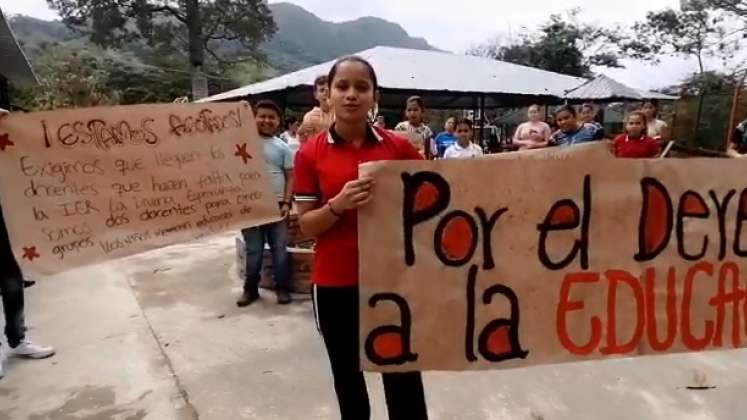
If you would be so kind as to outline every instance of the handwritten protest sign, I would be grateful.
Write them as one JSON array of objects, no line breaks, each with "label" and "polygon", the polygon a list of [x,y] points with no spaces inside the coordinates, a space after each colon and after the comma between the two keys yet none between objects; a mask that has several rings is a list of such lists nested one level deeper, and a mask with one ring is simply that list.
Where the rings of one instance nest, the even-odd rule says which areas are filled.
[{"label": "handwritten protest sign", "polygon": [[229,230],[261,224],[279,219],[278,203],[270,188],[251,110],[246,102],[202,105],[178,104],[96,108],[10,115],[0,120],[0,200],[16,258],[33,272],[50,273],[132,254]]},{"label": "handwritten protest sign", "polygon": [[364,369],[380,371],[497,369],[606,358],[735,348],[747,345],[747,228],[747,166],[739,160],[592,160],[579,158],[558,160],[480,159],[433,162],[380,162],[363,165],[360,172],[373,176],[376,183],[375,199],[359,212],[361,271],[361,358]]},{"label": "handwritten protest sign", "polygon": [[553,147],[527,150],[516,152],[502,153],[482,156],[482,159],[516,160],[539,159],[559,160],[564,159],[578,159],[582,161],[592,162],[596,162],[602,159],[614,158],[611,149],[611,145],[603,141],[582,144],[572,147]]}]

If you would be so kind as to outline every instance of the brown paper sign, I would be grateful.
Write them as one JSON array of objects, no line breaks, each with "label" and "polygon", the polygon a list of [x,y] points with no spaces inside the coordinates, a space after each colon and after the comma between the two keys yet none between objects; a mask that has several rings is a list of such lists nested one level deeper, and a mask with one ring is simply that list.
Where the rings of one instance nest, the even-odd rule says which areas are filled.
[{"label": "brown paper sign", "polygon": [[279,220],[277,201],[268,182],[260,142],[251,110],[246,103],[201,104],[182,104],[122,106],[10,115],[0,120],[0,197],[15,256],[26,268],[35,272],[52,273],[222,232]]},{"label": "brown paper sign", "polygon": [[582,156],[571,159],[483,159],[431,162],[380,162],[363,165],[360,172],[373,176],[376,183],[374,200],[359,212],[361,271],[361,360],[365,370],[386,371],[499,369],[596,359],[737,348],[747,345],[747,169],[743,161],[719,159],[662,160],[588,159]]},{"label": "brown paper sign", "polygon": [[589,161],[595,161],[598,159],[614,158],[610,143],[603,141],[582,144],[572,147],[553,147],[487,155],[480,157],[483,159],[498,159],[502,160],[509,159],[513,160],[540,159],[552,159],[556,160],[569,159],[581,159]]}]

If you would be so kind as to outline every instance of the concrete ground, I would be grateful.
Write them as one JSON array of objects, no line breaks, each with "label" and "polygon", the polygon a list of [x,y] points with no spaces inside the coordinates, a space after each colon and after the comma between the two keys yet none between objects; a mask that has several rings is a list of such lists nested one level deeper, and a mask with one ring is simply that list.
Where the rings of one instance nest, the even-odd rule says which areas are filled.
[{"label": "concrete ground", "polygon": [[[240,285],[235,275],[233,235],[210,241],[178,246],[97,267],[83,269],[41,282],[27,291],[27,315],[33,339],[57,346],[57,356],[41,361],[9,360],[5,379],[0,380],[0,420],[133,420],[338,419],[324,348],[315,331],[310,301],[303,301],[284,308],[275,305],[272,295],[267,295],[261,304],[241,310],[233,304]],[[727,352],[645,358],[476,373],[427,373],[425,381],[431,419],[486,420],[676,419],[680,420],[747,419],[747,351]],[[368,375],[375,419],[386,419],[380,382],[376,375]],[[716,387],[706,390],[688,390],[692,384]]]}]

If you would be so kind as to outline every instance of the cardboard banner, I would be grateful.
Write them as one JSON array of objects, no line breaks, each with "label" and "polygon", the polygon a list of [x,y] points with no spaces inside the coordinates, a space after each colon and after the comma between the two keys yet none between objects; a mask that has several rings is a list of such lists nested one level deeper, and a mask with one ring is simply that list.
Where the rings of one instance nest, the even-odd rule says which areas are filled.
[{"label": "cardboard banner", "polygon": [[577,159],[586,160],[592,162],[603,159],[615,158],[612,149],[612,144],[605,141],[594,142],[586,143],[571,147],[553,147],[487,155],[482,156],[483,159],[516,160],[539,159],[561,160],[566,159]]},{"label": "cardboard banner", "polygon": [[52,273],[223,232],[279,220],[278,205],[270,186],[252,112],[247,103],[223,103],[219,104],[175,104],[110,107],[10,115],[0,120],[0,201],[15,255],[25,268],[33,272]]},{"label": "cardboard banner", "polygon": [[361,360],[365,370],[386,371],[501,369],[606,358],[738,348],[747,345],[747,164],[739,160],[711,159],[663,160],[587,159],[582,156],[571,159],[479,159],[431,162],[378,162],[361,166],[361,172],[375,177],[375,199],[359,212],[361,271]]}]

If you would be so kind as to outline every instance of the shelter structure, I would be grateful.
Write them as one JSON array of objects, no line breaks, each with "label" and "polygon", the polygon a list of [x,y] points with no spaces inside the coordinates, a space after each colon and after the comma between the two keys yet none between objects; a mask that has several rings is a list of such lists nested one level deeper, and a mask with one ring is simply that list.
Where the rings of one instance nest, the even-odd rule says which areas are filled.
[{"label": "shelter structure", "polygon": [[[423,97],[428,107],[438,109],[477,109],[518,106],[535,102],[559,102],[566,92],[585,82],[585,79],[495,60],[488,58],[455,54],[446,52],[406,49],[381,46],[355,53],[371,63],[376,70],[382,95],[380,106],[384,108],[401,108],[408,96],[417,95]],[[313,81],[316,77],[327,74],[335,60],[205,98],[201,102],[247,99],[271,98],[286,106],[315,106],[312,92]]]},{"label": "shelter structure", "polygon": [[564,96],[567,102],[572,103],[590,102],[605,103],[617,102],[638,101],[649,99],[671,101],[678,99],[678,97],[655,92],[635,89],[623,84],[612,78],[605,75],[599,75],[566,92]]}]

